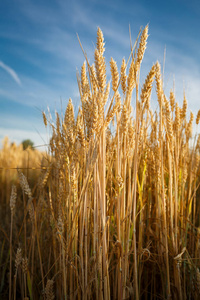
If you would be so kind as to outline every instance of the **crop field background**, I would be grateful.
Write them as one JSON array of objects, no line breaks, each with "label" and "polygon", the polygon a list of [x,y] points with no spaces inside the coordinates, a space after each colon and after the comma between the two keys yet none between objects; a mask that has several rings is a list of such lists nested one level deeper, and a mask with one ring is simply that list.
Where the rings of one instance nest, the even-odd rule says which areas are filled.
[{"label": "crop field background", "polygon": [[[187,119],[187,101],[185,93],[181,106],[176,100],[173,86],[168,96],[164,92],[162,68],[159,62],[155,62],[147,74],[144,82],[140,82],[140,72],[149,34],[148,25],[139,32],[137,40],[131,43],[131,51],[128,60],[123,59],[119,67],[113,57],[107,65],[104,57],[105,45],[103,33],[98,27],[94,55],[94,63],[92,64],[83,49],[85,60],[77,76],[80,99],[80,106],[77,114],[74,113],[73,102],[70,98],[63,114],[56,113],[56,119],[44,112],[40,115],[51,134],[48,153],[29,148],[23,150],[22,145],[18,146],[5,138],[0,154],[0,299],[7,299],[131,299],[200,299],[200,171],[199,167],[200,135],[196,132],[200,119],[200,111],[195,115],[191,112]],[[151,107],[151,98],[153,92],[158,105],[154,111]],[[107,80],[106,69],[111,71],[111,80]]]}]

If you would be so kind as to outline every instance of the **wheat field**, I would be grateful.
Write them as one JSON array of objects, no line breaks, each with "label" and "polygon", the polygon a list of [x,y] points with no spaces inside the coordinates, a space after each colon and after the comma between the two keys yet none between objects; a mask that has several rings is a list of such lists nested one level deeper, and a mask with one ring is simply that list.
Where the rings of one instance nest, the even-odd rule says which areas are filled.
[{"label": "wheat field", "polygon": [[[32,149],[25,151],[15,145],[11,145],[6,141],[0,153],[1,174],[0,273],[0,299],[80,299],[137,299],[200,299],[200,198],[199,187],[200,181],[199,162],[200,136],[192,129],[199,124],[200,110],[196,116],[191,112],[187,119],[187,101],[185,95],[181,105],[177,102],[173,88],[168,96],[164,93],[160,62],[153,64],[144,83],[140,83],[140,71],[148,37],[148,25],[140,32],[127,61],[123,59],[119,69],[113,57],[107,66],[104,54],[105,46],[102,30],[98,27],[96,47],[94,54],[94,64],[90,64],[87,55],[77,78],[80,95],[80,108],[75,116],[73,102],[69,100],[64,116],[57,113],[55,123],[50,115],[43,112],[44,125],[52,131],[48,155]],[[150,100],[153,88],[156,92],[157,109],[152,112]],[[111,73],[111,81],[106,77],[108,68]]]}]

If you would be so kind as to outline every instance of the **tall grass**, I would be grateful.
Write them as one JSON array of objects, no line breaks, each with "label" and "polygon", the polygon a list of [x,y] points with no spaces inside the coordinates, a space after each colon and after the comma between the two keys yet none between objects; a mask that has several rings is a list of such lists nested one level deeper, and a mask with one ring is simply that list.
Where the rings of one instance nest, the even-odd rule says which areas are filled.
[{"label": "tall grass", "polygon": [[[187,120],[187,101],[184,96],[182,107],[178,103],[172,90],[168,99],[164,92],[160,66],[158,62],[153,65],[141,87],[140,80],[140,71],[148,36],[148,25],[140,34],[140,41],[132,48],[130,57],[127,62],[123,58],[120,70],[112,57],[110,61],[111,83],[107,81],[103,32],[98,27],[96,48],[94,54],[94,64],[90,65],[86,55],[78,80],[81,103],[76,118],[71,98],[69,101],[63,118],[57,114],[55,124],[43,113],[44,124],[52,129],[50,144],[51,157],[37,185],[32,191],[24,174],[19,172],[20,185],[23,192],[23,217],[19,225],[15,222],[18,211],[14,212],[11,204],[11,224],[10,239],[5,237],[5,244],[1,246],[10,249],[10,268],[7,262],[7,270],[10,270],[10,300],[20,294],[22,298],[39,299],[165,299],[199,299],[200,291],[200,268],[199,191],[199,159],[200,139],[199,135],[194,135],[192,129],[194,117],[192,112]],[[150,101],[153,85],[156,89],[158,108],[156,112],[151,110]],[[196,122],[198,126],[200,113],[197,114]],[[15,228],[15,235],[11,228]]]}]

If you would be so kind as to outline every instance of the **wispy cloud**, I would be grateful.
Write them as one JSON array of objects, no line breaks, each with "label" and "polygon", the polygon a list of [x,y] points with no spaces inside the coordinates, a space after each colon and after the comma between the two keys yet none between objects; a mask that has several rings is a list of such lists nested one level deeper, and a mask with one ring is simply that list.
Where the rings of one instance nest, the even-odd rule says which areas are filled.
[{"label": "wispy cloud", "polygon": [[1,60],[0,62],[0,67],[4,69],[14,80],[17,84],[21,85],[21,82],[19,77],[15,71],[10,67],[2,62]]},{"label": "wispy cloud", "polygon": [[[37,107],[44,110],[49,105],[51,110],[60,109],[60,98],[63,102],[63,107],[65,107],[70,96],[77,107],[80,102],[76,80],[76,67],[80,72],[84,57],[76,36],[77,32],[91,65],[94,59],[93,55],[96,39],[96,32],[98,25],[102,30],[105,38],[106,48],[105,54],[106,58],[108,81],[110,77],[109,61],[111,56],[116,60],[119,70],[123,56],[127,60],[130,53],[129,24],[130,24],[133,45],[141,26],[149,23],[149,36],[140,76],[140,81],[142,85],[151,67],[158,60],[163,66],[163,58],[165,46],[167,50],[164,77],[164,84],[166,95],[169,96],[169,92],[173,85],[173,78],[175,77],[176,100],[182,101],[184,86],[188,102],[188,107],[195,111],[198,106],[200,73],[197,49],[199,49],[200,43],[192,33],[189,25],[194,23],[181,22],[181,15],[176,17],[176,12],[170,12],[174,18],[169,18],[169,12],[158,14],[159,5],[155,10],[153,5],[144,5],[143,1],[129,5],[129,9],[113,0],[109,1],[86,0],[87,5],[80,0],[74,2],[59,0],[48,5],[30,0],[19,0],[20,5],[16,5],[17,14],[12,15],[18,27],[17,31],[13,24],[6,21],[0,33],[0,38],[12,44],[12,61],[17,58],[20,63],[20,79],[14,70],[0,61],[0,67],[6,71],[14,80],[8,80],[7,76],[1,76],[0,99],[5,107],[9,107],[9,100],[28,107]],[[5,61],[4,57],[8,57],[7,62],[10,54],[5,43],[5,52],[1,59]],[[31,121],[27,112],[27,123]],[[15,121],[17,125],[19,129],[19,122]],[[182,5],[182,12],[185,5]],[[22,80],[22,89],[20,86]]]},{"label": "wispy cloud", "polygon": [[[49,106],[51,107],[54,112],[55,109],[60,110],[60,103],[61,99],[66,103],[70,96],[75,104],[78,105],[80,100],[78,96],[78,87],[76,79],[76,70],[74,70],[73,79],[69,80],[65,76],[60,82],[56,77],[53,84],[53,79],[51,85],[46,83],[46,82],[35,79],[28,76],[22,76],[23,86],[22,88],[16,88],[14,82],[10,82],[10,83],[5,80],[2,81],[2,88],[0,85],[0,103],[6,103],[8,99],[14,102],[12,103],[18,103],[27,107],[37,107],[42,110]],[[29,116],[26,120],[28,121]]]}]

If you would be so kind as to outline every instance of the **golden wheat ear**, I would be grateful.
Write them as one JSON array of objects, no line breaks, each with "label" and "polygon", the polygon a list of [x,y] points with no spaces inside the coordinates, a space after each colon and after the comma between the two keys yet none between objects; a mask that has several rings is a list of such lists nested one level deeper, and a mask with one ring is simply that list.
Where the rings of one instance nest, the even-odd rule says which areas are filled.
[{"label": "golden wheat ear", "polygon": [[148,34],[148,26],[147,24],[143,31],[141,35],[139,46],[137,53],[136,64],[136,71],[138,71],[140,67],[141,63],[143,59],[144,53],[146,49]]}]

